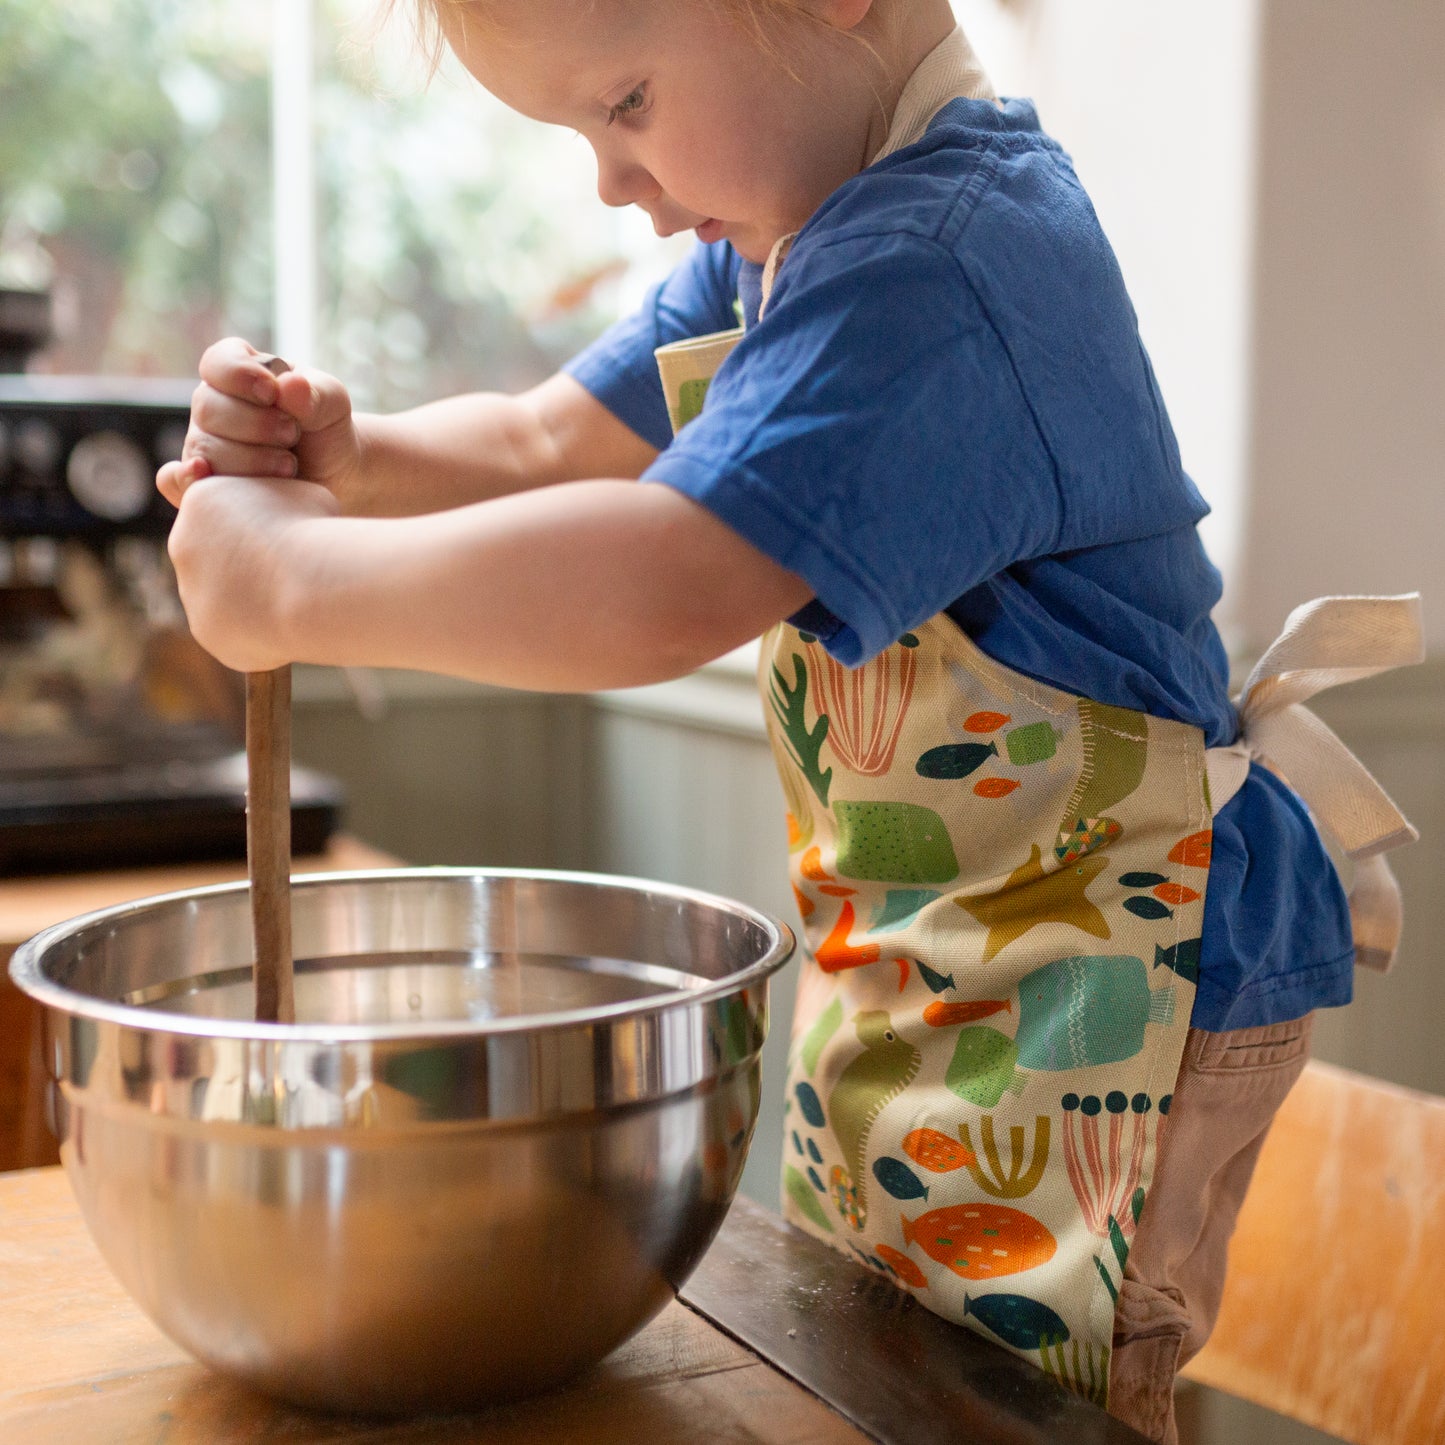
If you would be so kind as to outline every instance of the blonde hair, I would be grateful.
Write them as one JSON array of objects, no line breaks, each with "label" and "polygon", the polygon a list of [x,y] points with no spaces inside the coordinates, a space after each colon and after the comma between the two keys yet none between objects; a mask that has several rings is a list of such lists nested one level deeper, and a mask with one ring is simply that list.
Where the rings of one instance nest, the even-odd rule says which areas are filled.
[{"label": "blonde hair", "polygon": [[[440,64],[447,45],[449,12],[454,12],[464,24],[475,19],[484,31],[492,27],[488,9],[489,0],[409,0],[411,28],[429,73],[434,73]],[[771,54],[780,55],[781,30],[779,22],[788,17],[812,18],[803,0],[703,0],[725,10],[750,31],[761,47]],[[399,0],[380,0],[375,30],[379,30],[399,8]]]}]

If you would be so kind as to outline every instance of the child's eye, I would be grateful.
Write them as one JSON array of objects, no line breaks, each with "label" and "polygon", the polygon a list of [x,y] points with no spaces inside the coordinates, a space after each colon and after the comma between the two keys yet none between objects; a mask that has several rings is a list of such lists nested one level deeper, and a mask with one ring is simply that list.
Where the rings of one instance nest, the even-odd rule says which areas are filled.
[{"label": "child's eye", "polygon": [[608,126],[620,118],[641,113],[647,108],[648,98],[646,85],[640,85],[609,108],[607,122]]}]

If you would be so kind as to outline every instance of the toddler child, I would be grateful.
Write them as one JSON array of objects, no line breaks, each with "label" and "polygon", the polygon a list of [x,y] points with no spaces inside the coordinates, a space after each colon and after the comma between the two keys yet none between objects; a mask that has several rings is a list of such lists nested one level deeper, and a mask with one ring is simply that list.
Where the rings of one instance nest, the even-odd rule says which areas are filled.
[{"label": "toddler child", "polygon": [[1346,599],[1302,610],[1239,712],[1210,613],[1221,587],[1195,530],[1207,507],[1186,475],[1114,257],[1068,159],[1025,101],[999,101],[943,0],[423,0],[423,11],[476,80],[521,113],[578,130],[596,152],[601,199],[646,210],[660,234],[695,231],[698,245],[642,306],[543,385],[519,397],[459,396],[392,417],[354,415],[342,383],[315,370],[272,376],[254,347],[232,338],[205,352],[184,455],[157,479],[178,510],[170,547],[194,634],[227,665],[253,671],[292,661],[423,668],[515,687],[606,689],[676,677],[762,633],[760,686],[787,804],[793,878],[807,937],[789,1076],[785,1207],[790,1219],[887,1275],[928,1307],[1015,1350],[1157,1440],[1171,1440],[1174,1373],[1207,1337],[1219,1303],[1228,1237],[1267,1126],[1306,1059],[1312,1010],[1348,1001],[1356,951],[1381,959],[1393,949],[1396,897],[1377,858],[1360,866],[1354,932],[1346,897],[1299,795],[1255,759],[1265,751],[1330,821],[1337,775],[1355,789],[1342,842],[1362,858],[1408,835],[1408,825],[1295,703],[1333,678],[1415,655],[1413,600]]}]

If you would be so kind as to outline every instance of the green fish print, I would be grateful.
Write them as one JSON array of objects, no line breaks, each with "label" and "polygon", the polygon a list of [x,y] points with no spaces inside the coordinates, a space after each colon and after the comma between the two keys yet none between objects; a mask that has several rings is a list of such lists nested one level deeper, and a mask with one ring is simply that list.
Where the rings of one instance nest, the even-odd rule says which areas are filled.
[{"label": "green fish print", "polygon": [[814,1225],[826,1232],[833,1233],[833,1227],[813,1188],[803,1174],[792,1165],[784,1165],[784,1188],[788,1197],[799,1211]]},{"label": "green fish print", "polygon": [[1106,816],[1107,810],[1137,790],[1144,776],[1148,739],[1138,736],[1140,722],[1138,713],[1082,698],[1078,699],[1083,757],[1081,772],[1062,819],[1054,852],[1061,862],[1071,861],[1106,843],[1122,831],[1116,821]]},{"label": "green fish print", "polygon": [[1005,742],[1010,762],[1017,766],[1025,766],[1050,759],[1055,755],[1058,742],[1064,737],[1047,720],[1012,728],[1005,736]]},{"label": "green fish print", "polygon": [[853,1023],[863,1051],[844,1068],[827,1101],[827,1115],[849,1173],[848,1183],[856,1212],[855,1227],[861,1229],[867,1218],[865,1157],[868,1139],[873,1124],[886,1105],[914,1080],[922,1063],[919,1050],[898,1035],[886,1010],[869,1010],[859,1013]]},{"label": "green fish print", "polygon": [[961,1029],[945,1077],[945,1084],[955,1094],[981,1108],[993,1108],[1006,1091],[1021,1095],[1028,1077],[1017,1068],[1018,1050],[1013,1040],[995,1028],[979,1025]]},{"label": "green fish print", "polygon": [[835,997],[808,1029],[799,1047],[799,1057],[807,1074],[812,1075],[817,1071],[819,1057],[824,1047],[841,1025],[843,1018],[843,1005],[841,999]]},{"label": "green fish print", "polygon": [[1060,959],[1028,973],[1019,983],[1018,1063],[1027,1068],[1060,1071],[1122,1061],[1136,1055],[1143,1046],[1147,1023],[1169,1024],[1174,1014],[1174,987],[1150,990],[1145,963],[1135,956],[1078,956]]},{"label": "green fish print", "polygon": [[859,880],[911,884],[945,883],[955,878],[960,868],[944,821],[933,809],[906,802],[870,801],[838,801],[832,805],[837,824],[836,869],[840,876]]}]

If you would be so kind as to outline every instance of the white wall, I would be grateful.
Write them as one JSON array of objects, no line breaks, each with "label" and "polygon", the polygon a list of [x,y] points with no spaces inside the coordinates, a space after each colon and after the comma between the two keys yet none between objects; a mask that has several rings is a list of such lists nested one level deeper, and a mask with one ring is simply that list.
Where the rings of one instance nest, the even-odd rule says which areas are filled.
[{"label": "white wall", "polygon": [[1228,576],[1236,566],[1245,506],[1248,405],[1257,2],[1248,0],[954,0],[955,11],[1001,93],[1034,98],[1044,128],[1068,149],[1121,264],[1180,443],[1185,466],[1215,511],[1203,527],[1210,553]]},{"label": "white wall", "polygon": [[1296,603],[1327,592],[1424,590],[1431,651],[1445,651],[1445,595],[1438,556],[1445,544],[1445,6],[1438,0],[1168,0],[955,0],[955,10],[1003,90],[1035,96],[1045,125],[1070,150],[1121,260],[1181,443],[1186,466],[1215,508],[1204,535],[1228,583],[1218,618],[1235,655],[1258,653]]},{"label": "white wall", "polygon": [[1267,82],[1260,100],[1252,432],[1245,545],[1238,577],[1239,615],[1252,642],[1267,641],[1294,603],[1320,593],[1422,590],[1432,651],[1445,651],[1445,234],[1445,5],[1438,0],[1399,0],[1367,5],[1355,0],[1267,0],[1261,36],[1261,62]]}]

